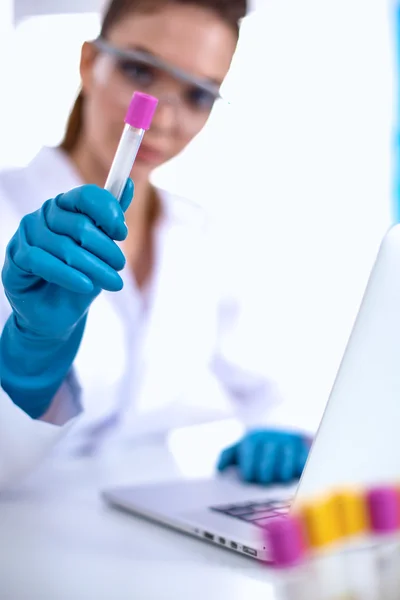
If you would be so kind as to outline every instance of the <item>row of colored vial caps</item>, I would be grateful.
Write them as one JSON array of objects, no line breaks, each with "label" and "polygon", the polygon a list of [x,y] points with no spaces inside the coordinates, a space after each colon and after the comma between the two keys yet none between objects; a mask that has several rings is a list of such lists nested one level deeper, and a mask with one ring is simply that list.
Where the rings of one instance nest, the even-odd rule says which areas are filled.
[{"label": "row of colored vial caps", "polygon": [[[313,570],[302,571],[303,581],[299,580],[299,585],[291,589],[293,594],[308,585],[307,591],[308,597],[329,598],[345,597],[341,594],[348,593],[348,598],[378,598],[382,600],[386,598],[400,598],[399,578],[400,570],[400,490],[397,486],[388,485],[361,490],[345,489],[311,500],[289,515],[272,519],[264,531],[265,539],[271,554],[271,564],[286,572],[312,561],[318,568]],[[317,580],[322,575],[326,580],[320,588],[320,595],[312,594],[316,590]],[[359,555],[363,551],[362,561],[355,562],[351,552]],[[339,558],[334,565],[333,559],[327,567],[329,556]],[[306,583],[304,576],[313,581]],[[332,593],[335,586],[337,594]],[[390,553],[384,548],[390,547]],[[327,588],[323,593],[324,584]]]}]

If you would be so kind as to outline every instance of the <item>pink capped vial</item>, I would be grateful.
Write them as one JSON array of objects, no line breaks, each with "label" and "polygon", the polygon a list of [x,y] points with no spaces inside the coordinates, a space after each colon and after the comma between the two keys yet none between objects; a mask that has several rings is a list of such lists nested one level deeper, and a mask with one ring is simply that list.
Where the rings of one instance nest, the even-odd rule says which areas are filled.
[{"label": "pink capped vial", "polygon": [[293,567],[302,563],[306,557],[307,545],[302,523],[300,519],[291,515],[287,515],[280,517],[272,518],[269,523],[264,529],[264,539],[269,550],[272,565],[281,569]]},{"label": "pink capped vial", "polygon": [[369,514],[371,531],[377,534],[388,534],[397,531],[400,526],[400,515],[399,494],[396,488],[389,486],[380,486],[368,490],[366,494],[366,501]]},{"label": "pink capped vial", "polygon": [[144,136],[145,131],[149,129],[159,101],[155,97],[139,92],[135,92],[133,96],[125,118],[125,125],[114,159],[105,185],[105,189],[115,196],[119,202],[120,201],[128,179]]},{"label": "pink capped vial", "polygon": [[158,104],[158,100],[151,96],[137,91],[133,96],[125,118],[125,123],[136,129],[149,130],[154,114]]}]

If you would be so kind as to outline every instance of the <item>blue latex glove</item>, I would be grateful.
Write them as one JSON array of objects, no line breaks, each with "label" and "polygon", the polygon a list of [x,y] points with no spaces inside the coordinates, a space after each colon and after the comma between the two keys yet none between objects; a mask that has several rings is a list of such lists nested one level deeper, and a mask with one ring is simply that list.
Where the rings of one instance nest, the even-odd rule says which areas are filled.
[{"label": "blue latex glove", "polygon": [[306,462],[311,444],[310,439],[303,435],[297,433],[271,430],[265,430],[250,431],[241,441],[222,451],[217,467],[220,472],[232,466],[237,467],[241,478],[245,481],[251,483],[258,483],[266,485],[287,483],[300,478]]},{"label": "blue latex glove", "polygon": [[1,385],[15,403],[33,418],[38,418],[44,414],[71,367],[83,335],[88,309],[101,290],[118,291],[124,286],[118,271],[126,265],[124,255],[114,240],[123,241],[128,233],[124,217],[133,195],[133,183],[129,180],[120,204],[110,193],[91,184],[79,187],[48,201],[37,211],[24,217],[8,246],[2,276],[5,292],[12,309],[12,313],[5,326],[0,339],[0,371]]}]

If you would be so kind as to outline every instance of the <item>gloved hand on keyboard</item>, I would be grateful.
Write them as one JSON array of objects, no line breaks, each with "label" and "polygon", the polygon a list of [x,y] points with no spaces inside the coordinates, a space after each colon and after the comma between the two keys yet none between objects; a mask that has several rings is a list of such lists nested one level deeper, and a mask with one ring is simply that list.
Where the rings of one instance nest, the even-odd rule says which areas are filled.
[{"label": "gloved hand on keyboard", "polygon": [[0,339],[0,371],[1,385],[13,401],[33,418],[39,418],[48,410],[54,396],[67,375],[78,350],[84,330],[88,309],[101,290],[118,291],[124,286],[118,271],[123,269],[125,262],[123,253],[115,242],[124,240],[128,232],[123,215],[133,197],[133,183],[129,180],[120,203],[108,192],[94,185],[85,185],[46,201],[40,209],[24,217],[8,246],[2,274],[3,285],[12,310]]},{"label": "gloved hand on keyboard", "polygon": [[300,478],[306,462],[311,444],[311,439],[298,433],[264,429],[250,432],[240,441],[222,452],[217,467],[220,473],[230,467],[235,466],[238,470],[240,477],[246,482],[268,485],[275,484],[285,484]]}]

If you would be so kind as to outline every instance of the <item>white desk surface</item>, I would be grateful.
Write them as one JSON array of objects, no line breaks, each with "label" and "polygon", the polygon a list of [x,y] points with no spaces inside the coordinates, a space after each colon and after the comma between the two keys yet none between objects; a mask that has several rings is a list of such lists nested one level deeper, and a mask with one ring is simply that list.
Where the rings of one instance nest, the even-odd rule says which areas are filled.
[{"label": "white desk surface", "polygon": [[139,444],[98,457],[81,459],[53,458],[43,465],[23,484],[14,490],[0,494],[0,600],[163,600],[198,599],[217,600],[230,599],[271,600],[276,597],[272,582],[274,577],[270,570],[246,558],[109,508],[100,500],[99,490],[110,485],[175,478],[183,475],[176,452],[171,453],[165,443],[153,441]]}]

